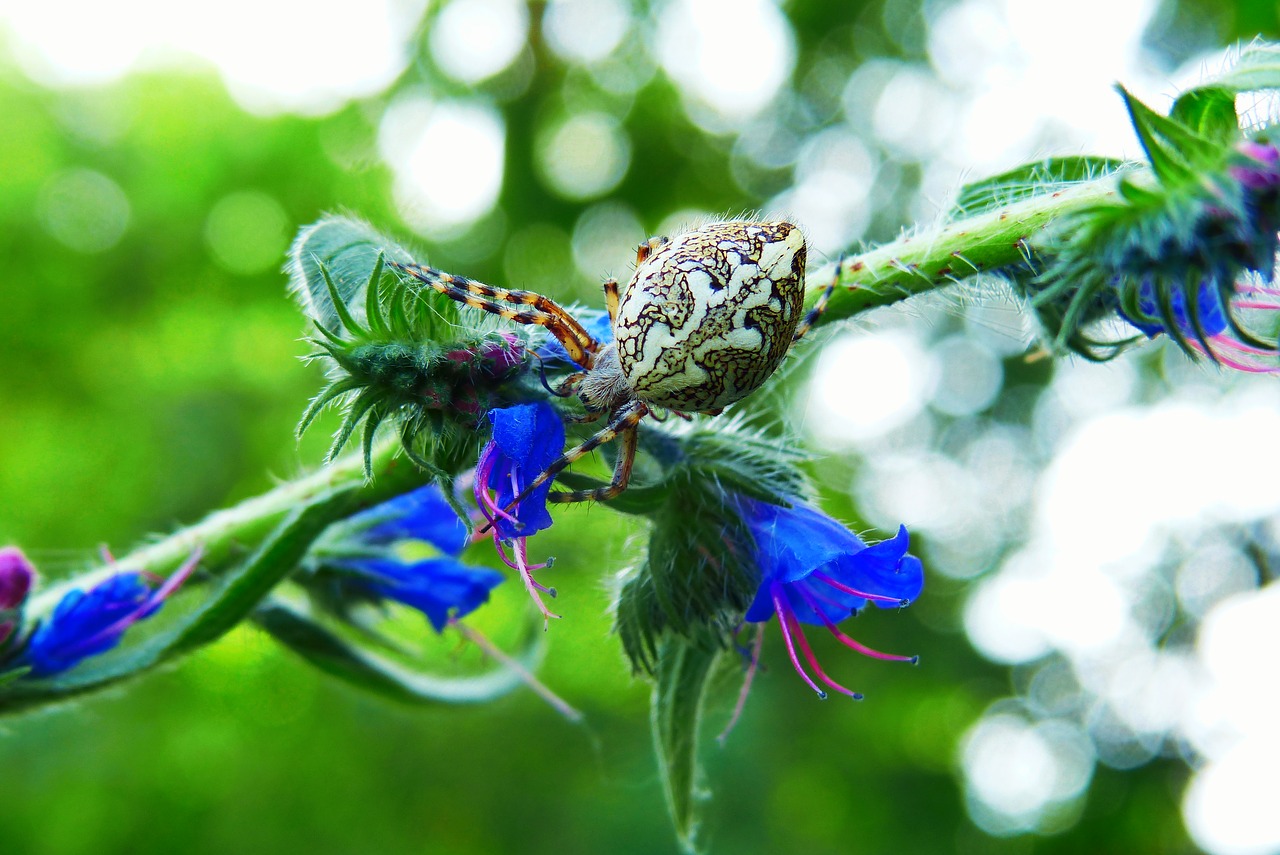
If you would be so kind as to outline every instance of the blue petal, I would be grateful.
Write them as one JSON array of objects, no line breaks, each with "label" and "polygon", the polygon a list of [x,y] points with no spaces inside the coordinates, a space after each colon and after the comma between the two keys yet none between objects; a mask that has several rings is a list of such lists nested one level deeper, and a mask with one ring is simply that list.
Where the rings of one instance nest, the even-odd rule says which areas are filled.
[{"label": "blue petal", "polygon": [[[53,612],[33,633],[25,655],[36,675],[47,675],[66,670],[88,657],[102,653],[116,645],[129,625],[156,612],[162,603],[158,600],[150,605],[146,605],[151,592],[138,573],[123,573],[112,576],[86,593],[79,590],[72,590],[60,600]],[[103,631],[125,620],[129,621],[110,632]]]},{"label": "blue petal", "polygon": [[410,563],[383,558],[349,560],[345,566],[361,574],[368,589],[379,596],[400,602],[422,612],[437,632],[442,631],[451,616],[463,617],[488,601],[489,592],[504,580],[503,575],[491,569],[466,565],[453,558],[440,558]]},{"label": "blue petal", "polygon": [[[522,489],[563,453],[565,438],[563,422],[555,408],[543,401],[490,410],[488,417],[493,426],[492,444],[500,456],[489,477],[488,486],[497,492],[496,502],[504,509]],[[499,517],[495,526],[501,538],[528,537],[551,526],[552,519],[546,507],[546,496],[553,482],[547,481],[522,500],[514,514],[519,524]]]},{"label": "blue petal", "polygon": [[[1201,281],[1196,291],[1196,301],[1202,327],[1206,337],[1224,333],[1229,327],[1219,291],[1211,281]],[[1138,320],[1130,317],[1121,309],[1118,314],[1150,338],[1167,331],[1156,298],[1156,290],[1159,286],[1155,278],[1149,276],[1144,278],[1139,288],[1139,307],[1145,316],[1155,320]],[[1173,286],[1170,303],[1175,322],[1179,330],[1185,337],[1195,338],[1196,330],[1187,311],[1187,301],[1184,289],[1180,286]]]},{"label": "blue petal", "polygon": [[839,623],[868,602],[866,598],[841,590],[814,576],[815,570],[846,587],[892,599],[888,601],[873,600],[879,607],[896,608],[901,600],[915,599],[923,587],[923,567],[917,559],[907,554],[910,538],[904,525],[895,537],[870,547],[834,519],[813,508],[799,503],[790,508],[744,499],[740,507],[756,542],[756,559],[762,575],[761,584],[743,619],[749,622],[767,621],[776,611],[771,592],[773,584],[782,584],[782,594],[800,621],[808,624]]},{"label": "blue petal", "polygon": [[379,545],[402,539],[416,539],[428,542],[444,553],[455,556],[459,555],[467,545],[469,535],[465,524],[445,499],[437,485],[429,484],[364,511],[352,517],[350,521],[358,525],[369,523],[359,537],[368,544]]},{"label": "blue petal", "polygon": [[[607,313],[585,312],[578,319],[586,331],[599,342],[605,344],[613,341],[613,332],[611,322]],[[554,367],[560,364],[572,365],[573,363],[567,352],[558,340],[552,337],[535,351],[542,359],[543,364],[549,367]]]},{"label": "blue petal", "polygon": [[756,541],[758,564],[767,580],[794,582],[805,578],[816,569],[838,559],[864,550],[866,546],[858,537],[832,518],[813,508],[799,503],[787,508],[763,502],[744,500],[744,516]]}]

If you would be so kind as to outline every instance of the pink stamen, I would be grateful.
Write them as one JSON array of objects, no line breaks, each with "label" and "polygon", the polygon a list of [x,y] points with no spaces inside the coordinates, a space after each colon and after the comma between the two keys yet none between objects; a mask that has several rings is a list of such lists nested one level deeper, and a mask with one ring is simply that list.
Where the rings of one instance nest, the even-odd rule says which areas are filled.
[{"label": "pink stamen", "polygon": [[518,661],[492,643],[488,638],[478,631],[451,618],[450,623],[465,638],[478,646],[488,656],[517,674],[527,686],[567,719],[573,722],[581,721],[583,717],[581,713],[558,696]]},{"label": "pink stamen", "polygon": [[848,594],[860,597],[872,601],[901,603],[905,604],[903,598],[875,594],[852,588],[819,571],[815,571],[810,574],[810,577]]},{"label": "pink stamen", "polygon": [[735,727],[743,711],[755,675],[758,669],[764,638],[763,627],[757,627],[755,640],[752,648],[750,661],[736,702],[728,722],[723,730],[716,738],[723,748],[730,733]]},{"label": "pink stamen", "polygon": [[1232,308],[1239,309],[1244,309],[1265,310],[1272,311],[1280,309],[1280,305],[1274,302],[1262,301],[1242,301],[1238,300],[1232,302]]},{"label": "pink stamen", "polygon": [[1275,348],[1258,347],[1238,341],[1223,332],[1210,337],[1210,341],[1220,346],[1240,352],[1254,355],[1274,357],[1280,352]]},{"label": "pink stamen", "polygon": [[1216,341],[1220,346],[1219,350],[1208,352],[1196,342],[1191,342],[1191,346],[1198,352],[1211,358],[1233,369],[1248,373],[1273,373],[1280,372],[1280,365],[1264,365],[1252,360],[1246,361],[1242,358],[1235,358],[1224,354],[1219,351],[1223,349],[1240,350],[1240,345],[1227,338]]},{"label": "pink stamen", "polygon": [[824,672],[810,646],[799,622],[794,613],[789,611],[786,617],[791,629],[799,643],[804,656],[823,683],[835,690],[857,700],[861,700],[863,696],[837,683]]},{"label": "pink stamen", "polygon": [[796,654],[795,647],[791,634],[790,625],[794,618],[789,606],[781,595],[782,589],[780,583],[775,582],[770,584],[770,593],[777,612],[782,633],[789,657],[795,670],[802,678],[818,695],[822,699],[826,699],[827,695],[809,676],[802,667]]},{"label": "pink stamen", "polygon": [[519,572],[524,583],[527,591],[544,617],[544,632],[549,628],[549,618],[561,619],[561,615],[551,612],[544,603],[539,592],[541,591],[551,594],[553,590],[541,586],[534,578],[526,560],[525,538],[519,538],[514,543],[515,567]]},{"label": "pink stamen", "polygon": [[1280,297],[1280,289],[1270,288],[1261,286],[1238,283],[1237,290],[1241,293],[1257,294]]},{"label": "pink stamen", "polygon": [[854,650],[864,655],[874,658],[891,661],[908,661],[914,664],[919,661],[917,656],[908,656],[888,654],[869,648],[840,631],[836,625],[812,602],[807,592],[803,589],[799,589],[801,595],[817,614],[829,632],[844,644]]}]

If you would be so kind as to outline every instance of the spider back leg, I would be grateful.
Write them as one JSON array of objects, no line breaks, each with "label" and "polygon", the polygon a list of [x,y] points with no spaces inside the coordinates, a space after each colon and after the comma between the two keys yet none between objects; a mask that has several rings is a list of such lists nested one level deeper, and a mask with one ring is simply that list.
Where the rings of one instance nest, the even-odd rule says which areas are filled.
[{"label": "spider back leg", "polygon": [[840,272],[843,265],[844,257],[843,254],[837,262],[835,274],[815,305],[804,317],[798,326],[793,337],[793,344],[803,338],[826,309],[830,298],[840,278]]},{"label": "spider back leg", "polygon": [[443,295],[477,309],[494,314],[512,322],[542,326],[558,340],[575,363],[590,368],[594,362],[594,355],[600,345],[569,313],[549,298],[531,291],[502,289],[422,265],[405,265],[392,262],[392,266],[404,271]]},{"label": "spider back leg", "polygon": [[[638,433],[636,424],[644,413],[640,413],[630,424],[618,428],[615,432],[620,444],[618,450],[612,478],[609,485],[598,488],[568,492],[564,491],[551,492],[548,496],[548,502],[569,503],[589,501],[604,501],[615,497],[624,491],[628,485],[638,445]],[[608,429],[600,433],[608,433]],[[610,441],[606,439],[601,443]]]}]

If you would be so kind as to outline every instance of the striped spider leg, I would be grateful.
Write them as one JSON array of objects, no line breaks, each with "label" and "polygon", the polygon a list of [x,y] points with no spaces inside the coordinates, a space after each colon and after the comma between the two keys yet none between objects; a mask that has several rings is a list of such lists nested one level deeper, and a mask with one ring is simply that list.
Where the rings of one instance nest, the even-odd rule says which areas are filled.
[{"label": "striped spider leg", "polygon": [[594,366],[594,356],[601,346],[567,311],[548,297],[531,291],[502,289],[422,265],[402,264],[392,262],[391,266],[404,271],[440,293],[454,300],[514,322],[542,326],[559,341],[574,362],[588,369]]}]

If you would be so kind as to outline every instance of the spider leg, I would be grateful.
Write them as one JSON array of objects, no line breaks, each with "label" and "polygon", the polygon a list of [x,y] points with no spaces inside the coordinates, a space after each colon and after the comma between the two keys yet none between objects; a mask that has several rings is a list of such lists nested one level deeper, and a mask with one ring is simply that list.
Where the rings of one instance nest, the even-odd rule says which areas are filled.
[{"label": "spider leg", "polygon": [[[594,355],[600,345],[568,312],[549,298],[531,291],[502,289],[421,265],[405,265],[392,262],[392,266],[402,270],[451,299],[518,323],[542,326],[560,342],[575,363],[590,368],[594,362]],[[513,308],[513,305],[531,307],[526,309]]]},{"label": "spider leg", "polygon": [[642,263],[655,251],[669,243],[671,239],[666,236],[654,236],[639,244],[637,248],[637,265]]},{"label": "spider leg", "polygon": [[620,442],[612,479],[609,485],[592,489],[567,492],[560,491],[548,493],[548,501],[558,503],[568,503],[588,501],[604,501],[615,497],[625,490],[628,485],[638,445],[638,432],[635,423],[643,416],[636,416],[632,423],[617,430],[616,435]]},{"label": "spider leg", "polygon": [[614,278],[610,277],[604,281],[603,286],[606,306],[609,315],[611,326],[616,323],[620,298],[618,281]]},{"label": "spider leg", "polygon": [[[546,469],[527,485],[503,510],[508,512],[536,488],[550,480],[567,467],[599,447],[624,434],[624,444],[619,456],[619,463],[615,468],[614,482],[608,487],[598,489],[606,491],[613,490],[606,498],[617,494],[626,486],[635,452],[635,426],[648,412],[647,406],[641,401],[632,401],[615,412],[608,425],[576,447],[549,464]],[[555,492],[548,494],[548,500],[554,502],[566,502],[583,501],[589,498],[600,498],[593,490],[570,493]]]},{"label": "spider leg", "polygon": [[798,327],[793,337],[793,344],[803,338],[826,309],[829,300],[840,278],[840,271],[845,257],[841,255],[836,266],[836,273],[833,277],[831,282],[824,291],[815,305],[804,317]]}]

